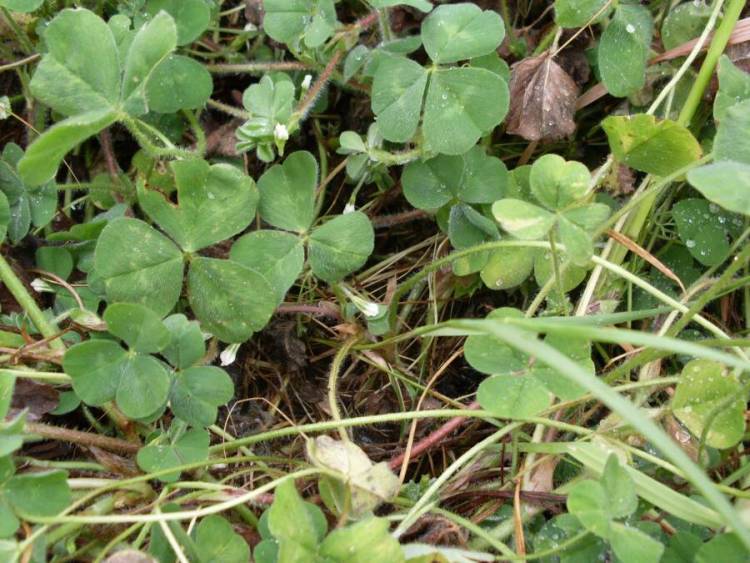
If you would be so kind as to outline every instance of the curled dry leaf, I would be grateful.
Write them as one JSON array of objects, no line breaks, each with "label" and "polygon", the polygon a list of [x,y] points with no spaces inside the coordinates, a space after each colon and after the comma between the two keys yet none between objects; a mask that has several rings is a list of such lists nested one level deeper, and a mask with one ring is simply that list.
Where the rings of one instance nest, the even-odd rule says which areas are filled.
[{"label": "curled dry leaf", "polygon": [[32,421],[37,421],[57,407],[59,402],[59,392],[53,387],[49,385],[38,383],[25,379],[19,378],[16,382],[10,412],[10,417],[15,418],[22,410],[27,409],[27,420]]},{"label": "curled dry leaf", "polygon": [[507,120],[507,132],[533,141],[544,140],[555,140],[568,136],[574,132],[576,125],[573,119],[578,92],[578,88],[573,80],[553,59],[548,52],[538,56],[525,59],[513,65],[510,83],[510,107]]}]

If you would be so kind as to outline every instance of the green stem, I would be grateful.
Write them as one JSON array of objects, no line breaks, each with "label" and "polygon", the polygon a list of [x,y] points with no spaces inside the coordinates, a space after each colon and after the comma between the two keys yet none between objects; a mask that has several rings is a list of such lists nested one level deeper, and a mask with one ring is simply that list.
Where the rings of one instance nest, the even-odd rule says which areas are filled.
[{"label": "green stem", "polygon": [[55,326],[54,321],[49,321],[34,299],[29,293],[24,285],[16,275],[12,268],[3,255],[0,255],[0,279],[6,286],[17,302],[24,310],[32,322],[43,337],[50,340],[49,347],[54,350],[65,351],[65,346],[58,337],[60,333],[59,329]]},{"label": "green stem", "polygon": [[[332,419],[337,422],[341,422],[342,418],[338,404],[337,387],[339,375],[343,362],[348,355],[353,345],[357,342],[357,338],[349,338],[341,347],[337,352],[332,362],[329,374],[328,383],[328,401]],[[349,441],[349,437],[343,426],[338,429],[341,439],[346,442]]]},{"label": "green stem", "polygon": [[558,290],[561,307],[565,308],[565,304],[566,298],[560,268],[560,261],[559,256],[555,242],[555,237],[554,230],[549,232],[550,254],[550,260],[556,285]]}]

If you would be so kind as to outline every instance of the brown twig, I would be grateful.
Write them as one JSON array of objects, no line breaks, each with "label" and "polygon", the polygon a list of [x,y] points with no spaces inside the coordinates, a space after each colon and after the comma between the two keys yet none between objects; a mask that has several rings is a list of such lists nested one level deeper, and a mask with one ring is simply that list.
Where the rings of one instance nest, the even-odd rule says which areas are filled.
[{"label": "brown twig", "polygon": [[426,219],[430,218],[430,214],[423,210],[418,209],[387,215],[383,215],[371,218],[372,223],[375,229],[388,228],[407,223],[416,220]]},{"label": "brown twig", "polygon": [[27,433],[41,436],[42,438],[78,444],[86,446],[94,446],[105,450],[127,454],[136,454],[140,448],[140,445],[130,442],[97,434],[84,432],[40,423],[26,422],[25,429]]}]

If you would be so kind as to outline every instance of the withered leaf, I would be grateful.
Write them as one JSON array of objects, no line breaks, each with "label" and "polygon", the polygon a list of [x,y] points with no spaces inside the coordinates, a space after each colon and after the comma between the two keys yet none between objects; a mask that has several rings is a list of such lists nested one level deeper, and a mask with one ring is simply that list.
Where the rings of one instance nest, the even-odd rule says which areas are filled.
[{"label": "withered leaf", "polygon": [[16,382],[10,413],[10,417],[15,417],[24,409],[28,409],[27,420],[32,421],[38,421],[46,414],[50,412],[56,408],[59,402],[59,392],[53,387],[49,385],[38,383],[25,379],[19,378]]},{"label": "withered leaf", "polygon": [[507,120],[507,132],[532,141],[561,139],[575,132],[576,125],[573,119],[578,92],[578,88],[573,80],[552,58],[548,52],[538,56],[525,59],[513,65],[510,83],[510,107]]}]

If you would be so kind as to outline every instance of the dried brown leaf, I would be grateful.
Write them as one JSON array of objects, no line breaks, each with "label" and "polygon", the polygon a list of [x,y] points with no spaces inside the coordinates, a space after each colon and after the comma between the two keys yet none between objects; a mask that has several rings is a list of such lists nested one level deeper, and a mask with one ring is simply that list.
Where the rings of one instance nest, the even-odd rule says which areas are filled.
[{"label": "dried brown leaf", "polygon": [[507,122],[507,131],[532,141],[560,139],[574,133],[576,126],[574,118],[578,89],[572,78],[546,53],[541,55],[525,59],[513,65],[510,83],[510,106]]},{"label": "dried brown leaf", "polygon": [[10,414],[13,418],[24,409],[28,409],[27,420],[32,421],[37,421],[57,407],[59,402],[59,392],[53,387],[49,385],[34,382],[27,379],[19,378],[16,382],[11,407]]}]

